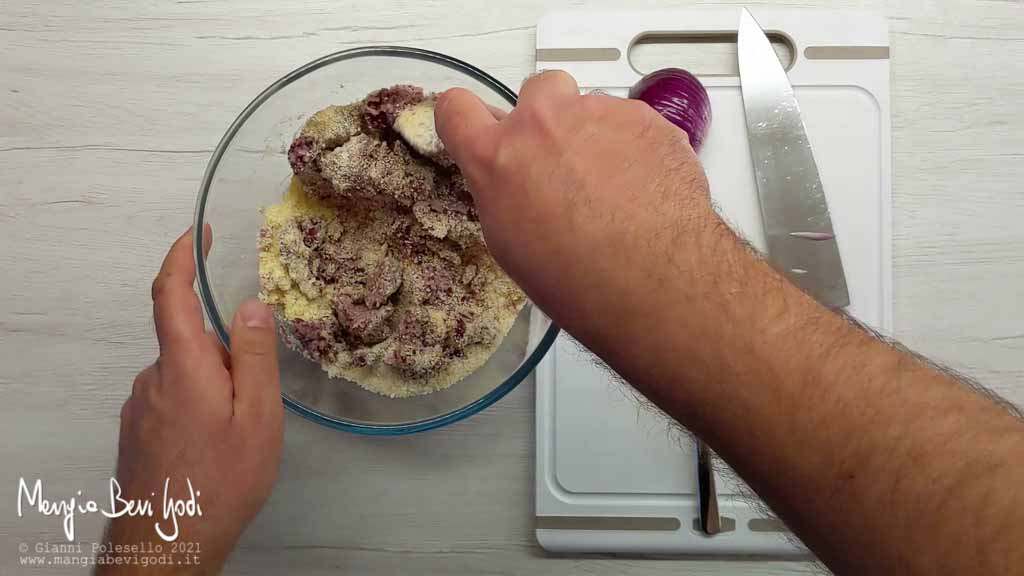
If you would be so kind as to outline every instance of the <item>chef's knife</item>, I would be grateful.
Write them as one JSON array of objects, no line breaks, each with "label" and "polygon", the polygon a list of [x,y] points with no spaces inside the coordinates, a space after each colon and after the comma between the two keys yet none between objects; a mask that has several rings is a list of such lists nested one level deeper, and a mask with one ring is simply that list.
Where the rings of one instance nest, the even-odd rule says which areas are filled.
[{"label": "chef's knife", "polygon": [[753,161],[770,263],[797,285],[826,306],[840,308],[850,304],[846,280],[825,194],[794,90],[767,36],[748,10],[743,8],[738,37],[738,59],[750,149]]},{"label": "chef's knife", "polygon": [[[768,257],[773,266],[825,305],[838,308],[849,305],[848,290],[828,207],[811,147],[792,86],[766,35],[748,10],[743,8],[739,27],[738,56],[749,141],[767,241]],[[702,531],[711,537],[721,531],[711,452],[701,440],[697,439],[697,468],[699,524]]]},{"label": "chef's knife", "polygon": [[698,509],[699,527],[707,536],[713,536],[721,532],[721,519],[719,515],[713,458],[709,448],[702,440],[696,437],[696,456],[698,487]]}]

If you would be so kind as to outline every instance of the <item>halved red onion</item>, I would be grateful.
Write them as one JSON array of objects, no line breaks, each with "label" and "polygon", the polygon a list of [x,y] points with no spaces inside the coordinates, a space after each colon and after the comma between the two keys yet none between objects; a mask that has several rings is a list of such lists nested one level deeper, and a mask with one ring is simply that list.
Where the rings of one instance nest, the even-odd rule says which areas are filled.
[{"label": "halved red onion", "polygon": [[709,95],[705,88],[697,78],[686,70],[675,68],[666,68],[649,74],[642,78],[629,92],[629,98],[644,101],[668,120],[686,132],[695,151],[699,152],[711,122],[711,109]]}]

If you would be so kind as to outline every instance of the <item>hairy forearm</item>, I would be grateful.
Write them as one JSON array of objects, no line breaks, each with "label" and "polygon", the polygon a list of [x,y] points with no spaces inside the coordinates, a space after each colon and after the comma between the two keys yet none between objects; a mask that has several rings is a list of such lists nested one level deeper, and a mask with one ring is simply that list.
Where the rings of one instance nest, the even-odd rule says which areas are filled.
[{"label": "hairy forearm", "polygon": [[[634,303],[627,307],[608,302],[609,311],[598,328],[583,318],[570,318],[568,328],[656,404],[710,443],[830,566],[844,573],[949,573],[958,567],[974,574],[985,567],[1001,574],[1024,561],[1020,547],[1014,547],[1024,536],[1024,426],[1005,409],[961,383],[817,304],[774,272],[713,215],[692,228],[694,234],[656,268],[639,266],[634,289],[649,296],[642,300],[619,294],[614,300]],[[936,549],[935,542],[958,543]]]},{"label": "hairy forearm", "polygon": [[821,306],[787,283],[747,247],[712,212],[705,174],[678,129],[641,103],[599,95],[579,96],[579,86],[566,74],[552,70],[525,83],[515,112],[499,122],[471,93],[454,89],[440,98],[436,113],[438,133],[467,177],[492,254],[542,309],[663,409],[713,445],[826,562],[845,573],[1005,573],[1015,549],[1024,521],[1024,460],[1021,425],[1003,409],[965,386],[886,344]]}]

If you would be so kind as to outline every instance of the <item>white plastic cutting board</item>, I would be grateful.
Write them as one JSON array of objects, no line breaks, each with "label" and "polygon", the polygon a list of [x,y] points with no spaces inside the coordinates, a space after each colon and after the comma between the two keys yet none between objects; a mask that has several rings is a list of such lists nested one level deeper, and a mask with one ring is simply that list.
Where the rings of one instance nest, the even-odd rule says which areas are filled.
[{"label": "white plastic cutting board", "polygon": [[[693,447],[688,437],[674,432],[661,415],[640,407],[629,390],[597,365],[564,334],[537,369],[536,536],[542,547],[559,552],[730,554],[800,554],[804,549],[742,492],[728,474],[718,474],[720,512],[729,531],[709,539],[696,530],[697,506]],[[892,330],[890,183],[891,173],[888,31],[884,18],[867,13],[757,7],[750,9],[766,31],[784,34],[794,46],[795,61],[788,73],[799,100],[832,214],[851,295],[850,313],[884,333]],[[621,97],[641,76],[628,61],[630,45],[648,34],[736,34],[740,11],[737,6],[637,12],[563,12],[546,15],[537,26],[537,70],[564,69],[576,78],[583,92],[599,89]],[[701,77],[712,98],[713,121],[701,158],[710,180],[712,194],[726,220],[760,248],[765,247],[759,206],[747,140],[739,78],[727,76]]]}]

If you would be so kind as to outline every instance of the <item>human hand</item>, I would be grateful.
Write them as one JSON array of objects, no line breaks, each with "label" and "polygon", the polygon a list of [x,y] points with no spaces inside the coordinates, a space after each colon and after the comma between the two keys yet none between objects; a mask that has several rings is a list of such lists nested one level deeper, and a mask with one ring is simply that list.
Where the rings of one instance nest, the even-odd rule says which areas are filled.
[{"label": "human hand", "polygon": [[[489,248],[497,260],[542,308],[582,340],[598,341],[593,332],[622,329],[627,318],[617,317],[629,313],[634,324],[642,327],[645,315],[657,315],[656,291],[668,285],[668,274],[695,268],[697,261],[686,249],[700,240],[694,232],[720,222],[711,207],[706,178],[686,135],[643,102],[602,95],[580,95],[576,82],[565,72],[553,71],[535,76],[523,86],[518,104],[508,117],[498,120],[478,98],[466,90],[453,89],[440,96],[435,115],[438,133],[470,184]],[[648,308],[639,307],[638,295],[652,302]]]},{"label": "human hand", "polygon": [[[282,444],[283,418],[276,351],[277,342],[271,310],[255,299],[241,305],[231,326],[231,352],[227,354],[214,334],[205,332],[199,301],[194,291],[193,235],[191,229],[173,244],[153,285],[154,318],[160,347],[159,358],[136,377],[132,393],[122,408],[118,462],[116,476],[123,500],[151,500],[155,512],[152,517],[126,515],[112,520],[107,539],[116,546],[159,542],[167,552],[173,545],[161,540],[156,527],[167,537],[177,533],[177,541],[196,544],[178,547],[183,552],[196,552],[194,559],[178,553],[174,559],[190,565],[147,567],[146,574],[176,573],[199,574],[217,573],[244,529],[266,501],[276,480]],[[186,501],[190,500],[189,481],[196,494],[203,516],[176,516],[176,523],[163,515],[165,480],[169,497]],[[129,573],[135,568],[108,567],[97,571],[101,574]],[[212,238],[209,227],[204,230],[204,253],[209,254]]]}]

